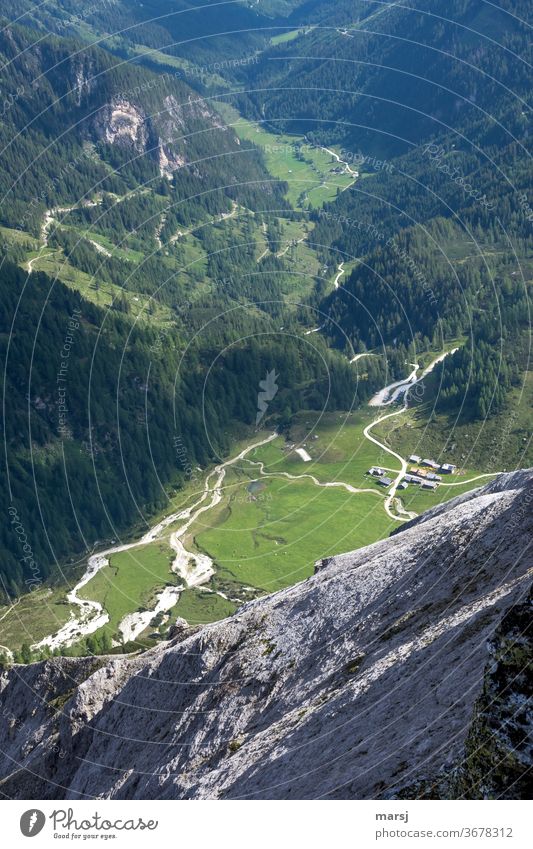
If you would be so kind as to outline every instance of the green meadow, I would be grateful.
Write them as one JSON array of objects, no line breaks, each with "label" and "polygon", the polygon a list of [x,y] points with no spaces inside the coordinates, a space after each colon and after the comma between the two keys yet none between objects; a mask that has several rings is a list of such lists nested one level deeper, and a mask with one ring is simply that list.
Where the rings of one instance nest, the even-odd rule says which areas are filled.
[{"label": "green meadow", "polygon": [[116,635],[119,623],[126,614],[144,608],[149,608],[157,591],[161,589],[167,584],[178,584],[177,576],[171,572],[171,565],[175,555],[166,542],[163,540],[116,554],[110,558],[109,564],[99,571],[95,576],[79,593],[79,597],[101,602],[111,618],[105,629],[111,636]]},{"label": "green meadow", "polygon": [[305,31],[301,29],[296,29],[294,30],[289,30],[276,35],[271,38],[271,44],[275,46],[287,43],[295,39]]},{"label": "green meadow", "polygon": [[237,603],[225,599],[214,592],[200,588],[189,588],[182,593],[176,606],[172,609],[171,623],[175,622],[178,617],[185,619],[191,626],[205,624],[225,618],[233,613],[237,607]]},{"label": "green meadow", "polygon": [[[316,560],[365,546],[387,536],[400,522],[390,520],[382,507],[386,491],[367,472],[371,465],[378,465],[399,472],[399,461],[363,437],[363,429],[380,414],[378,409],[365,408],[348,413],[328,413],[304,412],[294,416],[289,433],[249,453],[245,459],[227,469],[221,502],[194,522],[183,541],[187,549],[207,553],[214,561],[216,572],[205,588],[189,588],[182,593],[166,624],[157,623],[148,630],[166,636],[169,626],[180,616],[192,625],[215,621],[230,615],[244,600],[281,589],[311,576]],[[181,582],[170,570],[174,555],[168,544],[168,536],[177,526],[169,527],[162,539],[112,556],[109,563],[80,592],[81,597],[101,602],[111,618],[104,630],[112,637],[117,635],[118,624],[127,613],[153,606],[156,593],[166,585]],[[72,607],[65,602],[66,588],[54,588],[23,597],[16,607],[0,610],[3,644],[16,648],[23,642],[36,642],[68,621]],[[398,494],[405,509],[419,513],[487,482],[490,478],[467,482],[484,469],[461,468],[459,474],[447,477],[434,493],[412,485]],[[422,412],[410,409],[373,428],[372,435],[405,456],[421,449],[416,423]],[[200,485],[196,482],[178,494],[168,509],[174,511],[198,498]],[[313,475],[320,483],[343,482],[371,492],[351,493],[340,487],[319,487],[305,475]],[[305,463],[294,448],[303,446],[312,459]],[[250,442],[250,436],[234,447],[235,455]],[[31,634],[27,622],[27,607],[33,608]],[[295,480],[284,477],[284,472],[299,477]]]},{"label": "green meadow", "polygon": [[321,149],[310,145],[300,136],[273,133],[264,127],[242,118],[238,112],[226,103],[217,103],[216,105],[227,122],[232,126],[239,138],[250,141],[262,150],[268,170],[274,177],[288,184],[287,198],[295,208],[311,207],[316,208],[335,198],[339,189],[345,189],[353,183],[353,178],[345,173],[337,173],[340,167],[331,155]]},{"label": "green meadow", "polygon": [[[294,417],[288,440],[278,439],[248,454],[250,460],[263,462],[267,473],[286,472],[294,475],[312,474],[321,482],[342,481],[356,487],[375,487],[377,491],[384,492],[366,473],[372,465],[379,465],[400,471],[399,461],[363,437],[363,429],[377,416],[376,409],[363,408],[349,413],[330,413],[322,415],[317,422],[317,413],[303,413]],[[304,447],[313,460],[304,462],[294,449],[289,448],[293,443],[295,447]]]},{"label": "green meadow", "polygon": [[[367,474],[369,468],[374,465],[383,467],[393,475],[401,469],[397,459],[363,437],[363,428],[379,415],[378,409],[365,408],[346,414],[325,414],[317,424],[308,412],[295,417],[287,440],[279,439],[257,449],[249,455],[250,461],[263,461],[265,473],[286,472],[293,475],[310,474],[322,482],[342,481],[356,487],[373,489],[383,496],[387,491],[378,484],[376,479]],[[486,483],[491,478],[485,478],[467,483],[472,478],[483,473],[483,469],[467,467],[459,469],[459,474],[446,477],[436,491],[423,490],[419,487],[410,485],[407,490],[397,492],[405,508],[420,513],[436,505]],[[387,420],[372,429],[371,434],[389,447],[406,457],[415,451],[420,454],[420,445],[415,441],[416,433],[409,425],[409,411]],[[308,462],[304,462],[291,445],[303,448],[313,459]],[[406,429],[402,443],[395,438],[396,429]],[[431,452],[425,452],[423,456],[431,456]]]},{"label": "green meadow", "polygon": [[264,592],[273,592],[311,576],[316,560],[372,543],[388,534],[394,525],[383,510],[381,498],[371,493],[353,494],[342,490],[321,488],[306,480],[292,481],[280,478],[261,479],[262,489],[252,497],[248,491],[249,482],[234,487],[217,509],[203,517],[204,527],[193,534],[196,545],[211,556],[217,565],[217,579],[254,587]]},{"label": "green meadow", "polygon": [[70,619],[71,611],[77,610],[66,601],[67,588],[63,587],[44,587],[24,595],[20,596],[12,606],[0,608],[0,643],[11,649],[19,648],[23,643],[32,644],[57,631]]}]

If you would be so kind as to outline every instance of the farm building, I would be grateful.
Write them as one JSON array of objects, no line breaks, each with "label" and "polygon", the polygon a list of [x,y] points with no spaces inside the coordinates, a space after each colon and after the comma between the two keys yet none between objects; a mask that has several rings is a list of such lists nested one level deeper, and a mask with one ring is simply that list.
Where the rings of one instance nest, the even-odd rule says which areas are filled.
[{"label": "farm building", "polygon": [[419,464],[421,461],[421,457],[417,455],[413,454],[408,457],[408,462]]},{"label": "farm building", "polygon": [[408,483],[405,479],[401,482],[400,482],[397,488],[398,489],[403,490],[407,489],[408,485]]},{"label": "farm building", "polygon": [[456,465],[446,463],[441,465],[439,470],[444,473],[447,474],[453,474],[456,470]]},{"label": "farm building", "polygon": [[385,470],[380,467],[372,467],[368,470],[368,474],[372,475],[373,476],[381,477],[385,474]]},{"label": "farm building", "polygon": [[437,486],[437,483],[430,481],[425,480],[422,484],[422,489],[425,489],[436,490]]},{"label": "farm building", "polygon": [[427,474],[428,476],[428,472],[426,469],[420,468],[415,466],[410,469],[411,473],[414,474],[418,475],[420,477],[426,478]]},{"label": "farm building", "polygon": [[432,472],[428,472],[426,476],[427,480],[440,482],[442,479],[442,477]]},{"label": "farm building", "polygon": [[378,483],[383,486],[387,487],[391,485],[393,481],[389,478],[387,477],[383,477],[379,478]]},{"label": "farm building", "polygon": [[403,479],[405,482],[409,483],[418,484],[422,483],[422,482],[421,478],[411,474],[406,474]]},{"label": "farm building", "polygon": [[425,466],[429,467],[435,470],[439,470],[440,468],[440,464],[430,459],[423,459],[422,461],[422,465]]}]

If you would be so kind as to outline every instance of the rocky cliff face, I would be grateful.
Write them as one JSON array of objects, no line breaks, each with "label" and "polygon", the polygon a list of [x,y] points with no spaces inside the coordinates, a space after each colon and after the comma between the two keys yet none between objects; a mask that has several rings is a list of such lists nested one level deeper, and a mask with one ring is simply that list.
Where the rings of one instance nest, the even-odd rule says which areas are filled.
[{"label": "rocky cliff face", "polygon": [[[226,133],[226,129],[216,114],[211,110],[198,98],[189,97],[183,104],[179,104],[176,97],[170,95],[162,98],[162,109],[151,115],[139,104],[123,96],[117,95],[99,109],[93,123],[96,139],[111,145],[116,145],[138,154],[145,153],[158,161],[160,175],[170,179],[174,171],[186,164],[184,152],[187,142],[185,136],[194,131],[205,133],[207,128]],[[229,144],[235,144],[237,140],[228,133]],[[200,173],[196,167],[193,173]]]},{"label": "rocky cliff face", "polygon": [[192,633],[187,631],[142,656],[76,660],[60,659],[4,671],[1,682],[2,793],[16,798],[365,798],[518,795],[524,791],[530,765],[527,662],[531,660],[531,605],[528,595],[533,569],[533,471],[504,475],[485,487],[426,514],[386,541],[331,559],[307,582],[244,606],[232,618]]},{"label": "rocky cliff face", "polygon": [[97,122],[97,128],[101,137],[108,143],[130,146],[139,151],[144,151],[148,141],[148,131],[146,125],[146,117],[139,107],[122,98],[116,98],[110,103],[105,105],[100,111]]}]

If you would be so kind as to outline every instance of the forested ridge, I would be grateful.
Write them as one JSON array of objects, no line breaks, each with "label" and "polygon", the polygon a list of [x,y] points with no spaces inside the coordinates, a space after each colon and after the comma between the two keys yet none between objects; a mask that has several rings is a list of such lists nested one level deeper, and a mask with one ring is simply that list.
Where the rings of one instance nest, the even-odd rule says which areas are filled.
[{"label": "forested ridge", "polygon": [[[459,150],[446,137],[442,142],[404,156],[394,162],[394,171],[372,175],[318,214],[315,233],[318,243],[331,245],[347,257],[364,255],[365,261],[354,270],[341,290],[330,294],[320,306],[336,322],[328,329],[338,345],[346,333],[354,347],[372,348],[381,344],[406,347],[414,342],[419,351],[448,339],[470,336],[473,349],[485,342],[498,352],[500,368],[495,386],[493,369],[477,367],[477,387],[485,401],[472,404],[478,416],[490,415],[505,407],[505,392],[518,376],[517,360],[527,367],[520,353],[528,335],[531,268],[530,236],[532,220],[527,202],[528,172],[515,144],[492,148],[493,160]],[[455,375],[446,380],[456,388],[450,394],[448,385],[439,403],[450,410],[451,400],[476,395],[468,371],[456,369],[455,362],[465,356],[464,351],[440,366],[445,374],[449,367]]]},{"label": "forested ridge", "polygon": [[167,53],[171,56],[183,56],[200,65],[247,53],[264,45],[266,39],[262,29],[270,21],[261,14],[261,9],[249,8],[246,3],[230,2],[214,5],[203,0],[154,0],[131,4],[126,0],[92,3],[86,8],[81,8],[76,0],[58,0],[36,5],[26,0],[10,0],[8,13],[11,20],[20,18],[22,24],[34,27],[39,31],[53,32],[61,36],[82,37],[90,43],[98,42],[123,55],[134,55],[137,46]]},{"label": "forested ridge", "polygon": [[[258,202],[280,206],[281,194],[271,182],[253,145],[238,142],[234,133],[223,125],[211,106],[176,75],[156,73],[119,60],[101,48],[85,46],[77,40],[47,35],[34,48],[35,33],[24,27],[6,25],[0,33],[0,83],[4,96],[2,121],[0,125],[0,196],[2,200],[0,222],[37,235],[45,210],[105,192],[121,196],[139,185],[174,199],[176,222],[186,223],[201,212],[206,216],[228,208],[230,197],[251,205]],[[111,124],[117,140],[109,136],[113,109],[130,109],[131,138],[117,124]],[[169,173],[179,173],[180,180],[161,179],[161,158],[170,160]],[[187,211],[179,204],[187,198]]]},{"label": "forested ridge", "polygon": [[333,343],[345,350],[386,349],[394,374],[420,351],[452,339],[469,338],[469,345],[438,367],[443,376],[437,408],[462,411],[463,416],[482,419],[505,409],[507,393],[527,367],[531,265],[531,221],[529,151],[531,116],[526,58],[530,55],[525,5],[520,2],[505,3],[500,10],[472,0],[459,0],[442,8],[437,2],[416,3],[416,9],[386,9],[351,28],[348,4],[336,4],[332,27],[319,27],[273,49],[251,73],[258,90],[242,98],[242,108],[275,126],[304,132],[309,142],[344,144],[343,157],[365,177],[313,215],[315,243],[330,247],[332,261],[360,259],[339,290],[329,293],[318,305],[332,319],[324,326]]},{"label": "forested ridge", "polygon": [[312,140],[344,142],[352,150],[371,148],[376,154],[395,155],[444,134],[450,127],[480,120],[480,133],[495,131],[487,116],[504,117],[505,127],[519,120],[523,106],[516,94],[528,98],[528,63],[531,53],[527,22],[529,8],[526,0],[510,0],[499,7],[474,0],[453,0],[443,5],[437,0],[397,4],[355,4],[350,0],[333,4],[325,2],[317,7],[322,13],[315,28],[303,30],[296,39],[272,47],[262,55],[262,61],[248,69],[249,90],[241,99],[242,109],[262,119],[308,135]]}]

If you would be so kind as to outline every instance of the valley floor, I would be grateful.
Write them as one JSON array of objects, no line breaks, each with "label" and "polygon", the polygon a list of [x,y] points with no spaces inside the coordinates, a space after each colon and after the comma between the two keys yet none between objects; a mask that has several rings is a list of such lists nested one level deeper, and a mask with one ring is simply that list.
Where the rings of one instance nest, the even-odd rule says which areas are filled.
[{"label": "valley floor", "polygon": [[[482,474],[473,469],[459,469],[457,474],[441,481],[436,491],[427,491],[418,486],[397,489],[408,469],[408,460],[392,447],[382,429],[386,422],[402,419],[409,411],[409,393],[445,354],[434,357],[424,369],[417,365],[404,380],[389,385],[374,396],[366,409],[339,414],[303,413],[295,417],[287,439],[273,432],[257,436],[229,459],[191,481],[179,504],[137,540],[92,554],[81,577],[69,591],[40,591],[33,596],[42,613],[30,627],[26,610],[32,608],[31,596],[1,614],[6,652],[31,638],[32,650],[83,652],[86,637],[105,633],[115,647],[149,645],[165,637],[179,618],[196,625],[223,618],[249,599],[289,586],[313,574],[314,561],[375,542],[389,534],[398,524],[439,503],[476,486],[496,473]],[[385,486],[367,471],[379,466],[391,482]],[[354,367],[363,367],[360,358],[355,358]]]}]

